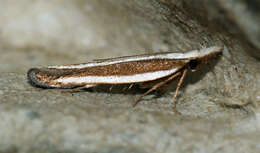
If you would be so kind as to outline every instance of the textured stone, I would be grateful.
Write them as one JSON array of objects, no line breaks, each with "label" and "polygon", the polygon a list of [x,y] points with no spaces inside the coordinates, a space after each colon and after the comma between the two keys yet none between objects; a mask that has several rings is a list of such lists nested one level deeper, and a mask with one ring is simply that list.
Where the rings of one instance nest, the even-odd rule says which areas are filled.
[{"label": "textured stone", "polygon": [[[257,47],[248,44],[252,38],[242,38],[238,26],[231,24],[230,18],[224,13],[221,1],[194,1],[134,0],[130,1],[120,0],[73,0],[54,0],[50,1],[42,0],[0,0],[0,90],[0,152],[45,152],[108,153],[133,152],[137,153],[148,152],[166,153],[179,152],[258,152],[259,132],[260,73]],[[176,85],[176,81],[163,88],[163,92],[146,96],[134,109],[131,104],[143,91],[136,88],[121,92],[121,86],[115,86],[111,92],[107,86],[72,94],[65,90],[43,89],[33,87],[27,82],[26,73],[29,68],[55,64],[66,64],[86,62],[92,59],[166,51],[186,52],[190,50],[213,45],[225,46],[223,54],[219,59],[214,60],[197,72],[189,72],[180,91],[177,108],[183,115],[175,114],[172,110],[172,98]]]}]

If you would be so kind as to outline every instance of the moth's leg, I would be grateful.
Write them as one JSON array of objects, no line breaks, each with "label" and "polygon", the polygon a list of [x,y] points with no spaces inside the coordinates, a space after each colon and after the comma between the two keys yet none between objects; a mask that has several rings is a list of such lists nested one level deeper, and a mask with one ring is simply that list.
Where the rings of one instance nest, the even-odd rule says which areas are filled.
[{"label": "moth's leg", "polygon": [[175,99],[173,101],[174,105],[173,108],[174,112],[181,114],[177,111],[176,104],[177,106],[177,99],[176,101],[179,89],[180,88],[183,81],[187,72],[187,69],[184,69],[182,73],[182,75],[180,79],[176,89],[175,92],[173,99]]},{"label": "moth's leg", "polygon": [[147,91],[142,95],[138,98],[136,100],[133,105],[134,108],[142,98],[146,95],[155,90],[164,85],[168,82],[170,81],[181,74],[181,72],[178,72],[174,74],[167,79],[163,81],[158,83],[152,87],[152,88]]},{"label": "moth's leg", "polygon": [[129,90],[135,85],[133,84],[129,85],[130,86],[126,89]]},{"label": "moth's leg", "polygon": [[114,86],[112,84],[109,88],[110,93],[111,92]]},{"label": "moth's leg", "polygon": [[[94,87],[98,85],[96,84],[88,84],[84,86],[83,85],[81,89]],[[80,87],[79,86],[79,88],[80,88]]]},{"label": "moth's leg", "polygon": [[130,84],[130,85],[123,88],[122,91],[130,90],[134,85],[134,83]]},{"label": "moth's leg", "polygon": [[170,77],[165,77],[167,78],[163,78],[152,81],[139,83],[139,88],[143,89],[147,88],[151,88],[157,84],[164,81],[168,79]]},{"label": "moth's leg", "polygon": [[[169,78],[171,76],[167,76],[169,77],[166,77],[152,81],[144,82],[138,84],[140,89],[145,89],[149,90],[150,89],[157,84],[161,82],[163,82]],[[156,94],[157,97],[161,96],[163,94],[167,91],[167,87],[165,88],[159,88],[157,89],[155,94]],[[170,82],[165,83],[164,87],[170,85],[168,84],[172,81],[168,81]]]},{"label": "moth's leg", "polygon": [[71,89],[67,89],[64,91],[61,92],[66,92],[73,93],[81,91],[83,89],[89,88],[97,86],[97,84],[89,84],[82,86]]}]

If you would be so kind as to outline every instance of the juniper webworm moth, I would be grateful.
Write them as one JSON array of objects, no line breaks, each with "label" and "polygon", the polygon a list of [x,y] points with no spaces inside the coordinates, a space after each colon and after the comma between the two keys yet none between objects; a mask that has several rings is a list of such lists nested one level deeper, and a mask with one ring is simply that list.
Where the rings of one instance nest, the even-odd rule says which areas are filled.
[{"label": "juniper webworm moth", "polygon": [[[191,51],[184,53],[178,53],[168,52],[164,53],[148,54],[107,59],[101,59],[86,63],[60,66],[51,66],[39,68],[31,68],[27,74],[29,80],[32,85],[43,88],[90,88],[98,85],[107,84],[127,84],[146,83],[161,80],[153,86],[135,101],[134,106],[142,99],[142,97],[159,88],[180,75],[180,80],[177,86],[174,96],[174,100],[176,99],[179,89],[188,70],[195,71],[208,62],[214,57],[222,52],[223,48],[218,46],[214,46],[212,47]],[[174,108],[176,108],[176,102],[174,102]]]}]

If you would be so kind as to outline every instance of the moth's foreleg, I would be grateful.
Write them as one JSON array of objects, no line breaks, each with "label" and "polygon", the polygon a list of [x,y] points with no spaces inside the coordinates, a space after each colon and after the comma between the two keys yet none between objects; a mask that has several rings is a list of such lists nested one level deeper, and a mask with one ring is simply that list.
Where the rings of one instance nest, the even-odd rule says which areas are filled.
[{"label": "moth's foreleg", "polygon": [[177,111],[176,104],[177,106],[177,99],[176,101],[179,89],[180,88],[182,83],[184,79],[188,69],[184,69],[182,73],[182,75],[180,79],[176,89],[175,92],[174,97],[172,98],[174,98],[173,102],[174,104],[173,108],[176,113],[180,113]]},{"label": "moth's foreleg", "polygon": [[133,105],[134,108],[138,103],[144,96],[157,89],[164,85],[168,82],[172,80],[181,74],[181,72],[178,72],[174,74],[167,79],[154,85],[152,88],[147,91],[142,95],[138,98],[136,100],[134,104]]}]

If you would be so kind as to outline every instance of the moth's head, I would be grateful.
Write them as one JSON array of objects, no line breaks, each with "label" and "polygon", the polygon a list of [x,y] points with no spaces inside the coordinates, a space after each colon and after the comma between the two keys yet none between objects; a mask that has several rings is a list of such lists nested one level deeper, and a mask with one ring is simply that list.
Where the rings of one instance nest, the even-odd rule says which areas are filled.
[{"label": "moth's head", "polygon": [[188,64],[189,68],[193,71],[195,71],[202,67],[203,65],[207,64],[211,60],[217,57],[222,54],[223,47],[215,46],[208,48],[199,50],[198,52],[198,56],[190,59],[189,63]]}]

